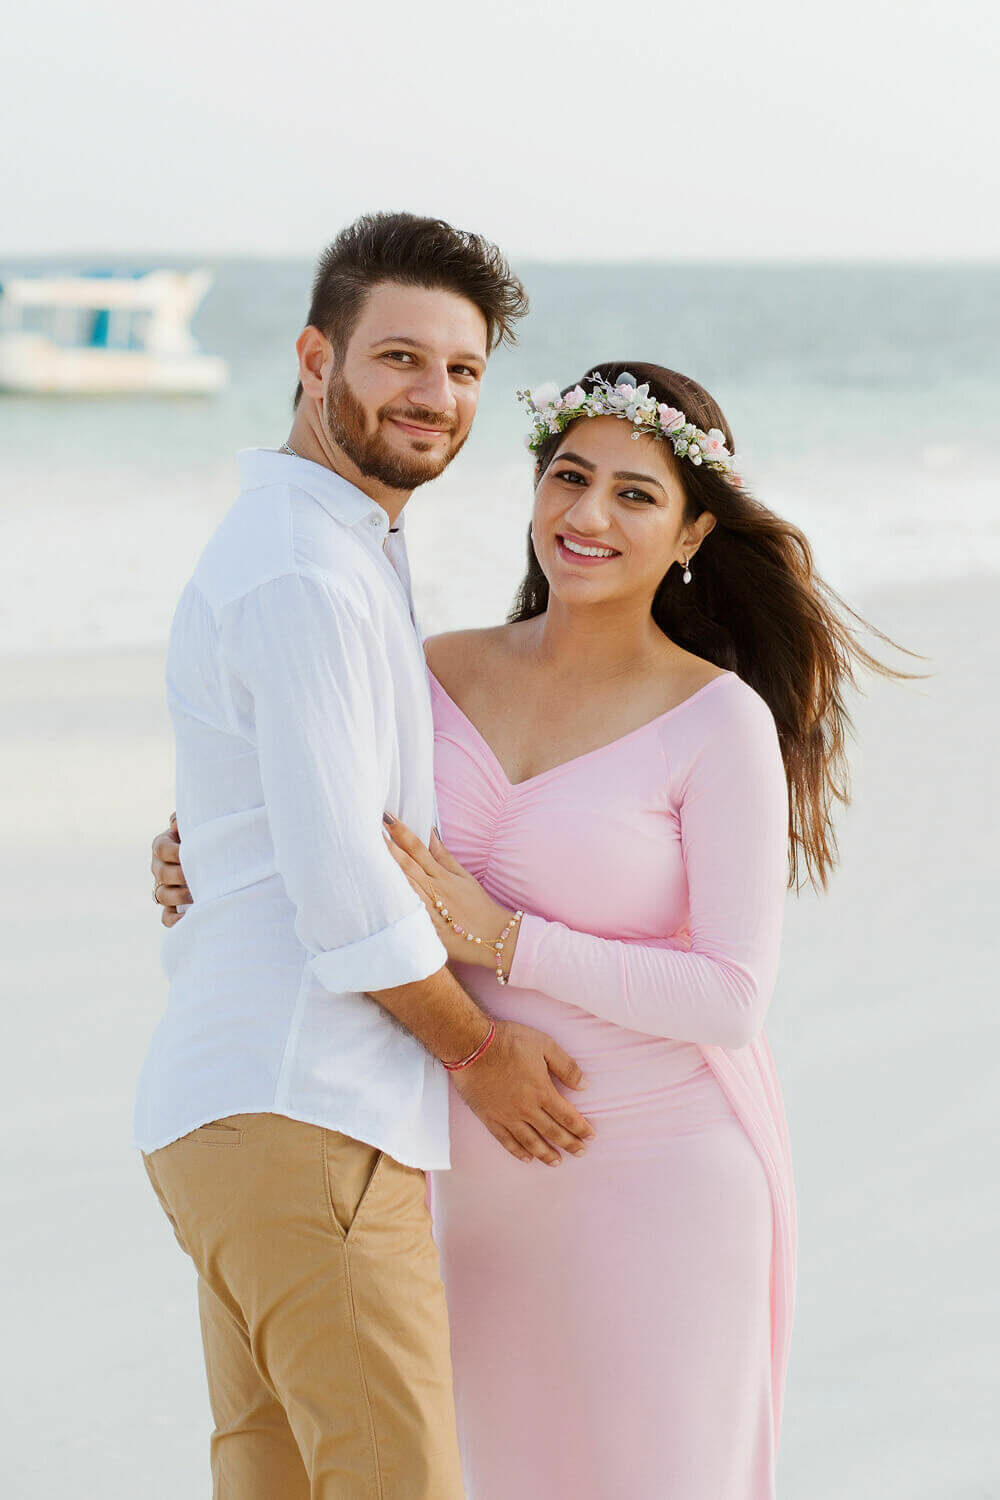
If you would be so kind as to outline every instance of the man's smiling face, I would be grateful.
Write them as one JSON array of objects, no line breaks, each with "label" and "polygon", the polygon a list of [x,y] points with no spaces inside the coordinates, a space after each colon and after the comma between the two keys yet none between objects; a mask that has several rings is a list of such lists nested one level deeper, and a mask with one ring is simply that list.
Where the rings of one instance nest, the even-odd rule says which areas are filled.
[{"label": "man's smiling face", "polygon": [[408,491],[440,475],[465,443],[474,417],[488,354],[486,319],[473,302],[455,292],[389,282],[376,285],[369,293],[340,362],[331,346],[322,415],[329,436],[363,474],[393,489]]}]

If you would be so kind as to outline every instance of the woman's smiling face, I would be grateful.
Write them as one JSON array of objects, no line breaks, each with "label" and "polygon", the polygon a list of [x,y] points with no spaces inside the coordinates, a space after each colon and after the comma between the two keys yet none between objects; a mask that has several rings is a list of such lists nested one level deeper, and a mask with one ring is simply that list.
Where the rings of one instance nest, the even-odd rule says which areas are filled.
[{"label": "woman's smiling face", "polygon": [[553,596],[567,604],[590,604],[644,600],[649,604],[670,566],[693,553],[715,522],[707,511],[694,521],[685,521],[687,499],[676,470],[677,461],[666,443],[646,434],[634,441],[632,423],[610,416],[577,420],[567,431],[536,488],[532,524],[532,544]]}]

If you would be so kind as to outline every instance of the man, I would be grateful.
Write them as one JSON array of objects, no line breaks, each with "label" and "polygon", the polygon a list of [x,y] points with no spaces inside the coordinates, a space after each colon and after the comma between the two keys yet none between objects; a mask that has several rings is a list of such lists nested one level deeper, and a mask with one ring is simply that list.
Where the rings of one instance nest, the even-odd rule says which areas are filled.
[{"label": "man", "polygon": [[[154,1188],[197,1272],[204,1347],[215,1426],[211,1447],[215,1494],[231,1500],[449,1500],[462,1494],[453,1414],[446,1311],[426,1205],[424,1171],[448,1163],[447,1063],[463,1099],[507,1148],[554,1161],[560,1150],[580,1151],[591,1128],[553,1083],[579,1086],[579,1068],[549,1039],[525,1027],[490,1021],[450,974],[434,926],[382,842],[386,812],[428,837],[433,818],[432,725],[419,634],[413,616],[401,514],[413,488],[441,473],[467,440],[489,354],[527,307],[522,289],[493,245],[434,220],[380,213],[343,230],[319,262],[308,325],[297,342],[300,384],[288,443],[242,454],[242,494],[206,548],[176,610],[168,655],[168,695],[176,735],[178,818],[193,903],[164,939],[171,997],[140,1079],[136,1132]],[[188,893],[154,892],[172,905]]]}]

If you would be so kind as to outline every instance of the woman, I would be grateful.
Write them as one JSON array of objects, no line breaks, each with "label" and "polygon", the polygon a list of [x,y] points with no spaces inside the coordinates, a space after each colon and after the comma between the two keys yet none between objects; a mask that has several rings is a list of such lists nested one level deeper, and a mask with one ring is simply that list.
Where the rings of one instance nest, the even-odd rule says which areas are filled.
[{"label": "woman", "polygon": [[[857,661],[873,666],[813,571],[806,539],[751,498],[734,471],[732,435],[716,402],[692,380],[656,366],[610,364],[570,389],[527,392],[536,465],[528,572],[507,625],[428,640],[442,837],[427,849],[397,821],[388,828],[393,851],[427,906],[464,984],[491,1014],[544,1029],[581,1063],[589,1080],[583,1108],[597,1133],[585,1154],[554,1175],[516,1162],[467,1109],[452,1110],[452,1170],[433,1181],[434,1217],[452,1323],[456,1400],[469,1500],[769,1499],[772,1489],[794,1293],[795,1213],[785,1114],[762,1024],[776,976],[784,887],[805,877],[823,885],[835,853],[830,807],[845,796],[843,689]],[[519,1141],[525,1163],[538,1142]]]}]

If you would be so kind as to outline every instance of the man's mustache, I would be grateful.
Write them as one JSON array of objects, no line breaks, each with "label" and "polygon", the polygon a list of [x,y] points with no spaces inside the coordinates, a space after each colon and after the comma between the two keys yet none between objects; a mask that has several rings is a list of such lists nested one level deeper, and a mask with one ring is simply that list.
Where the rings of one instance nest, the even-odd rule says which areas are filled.
[{"label": "man's mustache", "polygon": [[424,408],[409,408],[385,410],[381,413],[382,417],[393,417],[405,422],[410,422],[443,431],[453,431],[457,424],[455,418],[443,413],[437,412]]}]

